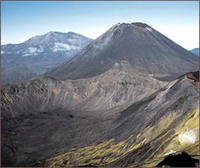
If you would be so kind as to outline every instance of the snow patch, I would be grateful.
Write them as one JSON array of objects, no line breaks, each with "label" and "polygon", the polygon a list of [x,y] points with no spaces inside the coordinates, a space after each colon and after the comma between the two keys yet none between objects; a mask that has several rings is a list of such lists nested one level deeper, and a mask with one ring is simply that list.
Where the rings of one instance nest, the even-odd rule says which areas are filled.
[{"label": "snow patch", "polygon": [[146,27],[147,30],[151,32],[152,32],[152,29],[148,27]]},{"label": "snow patch", "polygon": [[22,55],[24,56],[30,56],[32,54],[27,53],[25,54]]},{"label": "snow patch", "polygon": [[148,74],[148,76],[153,77],[155,75],[153,74]]},{"label": "snow patch", "polygon": [[29,47],[28,50],[29,53],[33,53],[37,52],[37,48],[33,47]]},{"label": "snow patch", "polygon": [[44,52],[44,50],[43,46],[39,46],[39,49],[38,47],[37,52],[41,52],[39,53]]},{"label": "snow patch", "polygon": [[170,150],[170,151],[164,154],[164,156],[165,156],[172,154],[177,152],[176,151],[172,150]]},{"label": "snow patch", "polygon": [[21,56],[28,56],[33,55],[37,55],[37,50],[39,50],[35,47],[29,47],[28,49],[21,53],[25,53]]},{"label": "snow patch", "polygon": [[74,44],[78,43],[82,40],[78,39],[69,38],[67,41],[73,44]]},{"label": "snow patch", "polygon": [[54,52],[61,51],[75,50],[76,50],[80,48],[81,47],[75,47],[77,46],[70,45],[63,43],[55,43],[54,48],[53,46],[53,50]]},{"label": "snow patch", "polygon": [[4,51],[1,51],[1,54],[4,54]]},{"label": "snow patch", "polygon": [[198,135],[198,130],[194,129],[192,129],[192,130],[184,132],[184,133],[178,135],[178,139],[181,144],[189,143],[190,144],[194,144],[196,142]]}]

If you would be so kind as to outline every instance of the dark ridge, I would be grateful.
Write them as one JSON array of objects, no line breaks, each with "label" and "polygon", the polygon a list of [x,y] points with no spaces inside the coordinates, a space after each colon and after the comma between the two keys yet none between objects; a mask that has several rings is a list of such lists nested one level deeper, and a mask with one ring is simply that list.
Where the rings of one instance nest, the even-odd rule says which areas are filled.
[{"label": "dark ridge", "polygon": [[193,72],[194,77],[198,79],[199,81],[199,71],[195,71],[197,72]]},{"label": "dark ridge", "polygon": [[159,167],[166,166],[175,167],[196,167],[198,165],[199,161],[200,160],[195,159],[194,160],[191,156],[184,152],[180,153],[182,154],[172,155],[170,155],[168,156],[155,167]]},{"label": "dark ridge", "polygon": [[199,71],[195,71],[197,72],[190,72],[185,75],[187,75],[187,79],[188,78],[195,81],[199,81]]}]

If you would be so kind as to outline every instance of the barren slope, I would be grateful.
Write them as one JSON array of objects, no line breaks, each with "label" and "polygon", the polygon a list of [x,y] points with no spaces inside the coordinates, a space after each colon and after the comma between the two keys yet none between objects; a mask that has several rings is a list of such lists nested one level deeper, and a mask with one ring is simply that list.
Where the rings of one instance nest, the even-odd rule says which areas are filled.
[{"label": "barren slope", "polygon": [[[4,147],[3,153],[5,156],[6,160],[13,160],[14,164],[21,164],[35,161],[34,154],[37,160],[59,151],[80,145],[85,145],[101,139],[103,133],[108,131],[105,129],[114,118],[116,118],[121,110],[125,109],[129,104],[137,101],[154,92],[165,84],[164,82],[160,82],[150,77],[144,77],[134,73],[132,67],[124,61],[115,64],[113,68],[101,75],[90,79],[70,81],[59,81],[49,78],[36,79],[19,85],[9,85],[3,89],[2,93],[3,93],[2,99],[3,105],[2,111],[3,123],[3,136],[6,140],[2,142]],[[141,84],[140,81],[146,81]],[[105,120],[104,124],[101,123]],[[28,159],[30,156],[30,162]]]}]

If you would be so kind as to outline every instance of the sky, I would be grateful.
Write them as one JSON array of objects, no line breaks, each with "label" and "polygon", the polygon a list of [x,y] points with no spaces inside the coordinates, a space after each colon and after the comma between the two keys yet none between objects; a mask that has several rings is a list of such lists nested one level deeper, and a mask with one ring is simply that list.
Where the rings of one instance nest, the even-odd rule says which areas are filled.
[{"label": "sky", "polygon": [[118,22],[123,23],[141,22],[146,23],[186,49],[192,49],[199,46],[199,1],[122,1],[94,1],[92,2],[86,1],[30,1],[3,1],[1,5],[1,44],[16,43],[21,43],[36,35],[41,35],[51,31],[67,32],[72,31],[94,39],[96,38]]}]

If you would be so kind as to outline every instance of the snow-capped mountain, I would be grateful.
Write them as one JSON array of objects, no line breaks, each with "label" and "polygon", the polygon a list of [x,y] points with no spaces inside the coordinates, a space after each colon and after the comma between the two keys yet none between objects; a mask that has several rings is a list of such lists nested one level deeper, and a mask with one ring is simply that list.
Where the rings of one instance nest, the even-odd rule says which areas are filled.
[{"label": "snow-capped mountain", "polygon": [[[93,40],[76,33],[72,32],[65,33],[57,32],[50,32],[43,35],[33,37],[22,43],[18,44],[8,44],[1,47],[2,62],[3,72],[4,72],[3,77],[3,82],[11,82],[23,80],[31,78],[34,76],[41,74],[65,61],[72,56],[77,53],[81,50]],[[20,69],[29,69],[24,72]],[[31,75],[25,73],[29,71]]]}]

